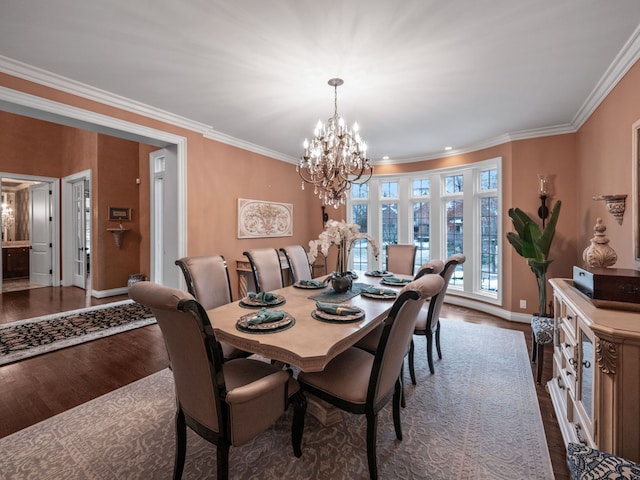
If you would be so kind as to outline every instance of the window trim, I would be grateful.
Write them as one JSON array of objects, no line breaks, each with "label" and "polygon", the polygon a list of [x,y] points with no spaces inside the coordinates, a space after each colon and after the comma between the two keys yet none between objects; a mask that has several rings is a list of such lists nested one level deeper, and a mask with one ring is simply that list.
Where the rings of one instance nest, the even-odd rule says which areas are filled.
[{"label": "window trim", "polygon": [[[503,291],[503,260],[502,157],[495,157],[487,160],[451,167],[397,174],[382,174],[374,175],[369,182],[368,199],[354,199],[349,196],[346,205],[348,221],[352,221],[352,204],[365,203],[369,205],[367,213],[369,234],[379,242],[381,238],[381,217],[378,213],[383,203],[397,202],[400,211],[398,221],[398,243],[409,243],[413,241],[413,218],[411,206],[415,200],[427,200],[430,205],[430,257],[446,259],[446,229],[443,225],[441,219],[446,217],[446,200],[460,198],[464,203],[463,211],[464,225],[471,224],[471,229],[464,228],[463,247],[467,260],[463,266],[465,279],[463,287],[449,285],[448,293],[497,305],[502,305]],[[497,197],[497,212],[498,288],[496,292],[481,290],[481,210],[481,202],[473,200],[488,196]],[[454,174],[462,174],[464,178],[464,191],[447,194],[444,178]],[[496,189],[481,190],[481,171],[497,169],[498,181]],[[429,195],[413,197],[413,179],[429,179]],[[395,180],[399,181],[397,198],[382,197],[381,183]],[[377,269],[382,268],[383,254],[377,259],[369,258],[370,265]],[[431,225],[443,226],[435,235]]]}]

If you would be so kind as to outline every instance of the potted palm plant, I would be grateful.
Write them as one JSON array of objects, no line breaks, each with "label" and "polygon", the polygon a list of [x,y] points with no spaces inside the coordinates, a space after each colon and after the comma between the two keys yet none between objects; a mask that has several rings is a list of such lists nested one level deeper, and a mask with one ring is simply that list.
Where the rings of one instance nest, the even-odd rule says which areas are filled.
[{"label": "potted palm plant", "polygon": [[510,208],[508,214],[512,220],[515,232],[507,232],[507,239],[519,255],[526,259],[537,280],[538,290],[538,316],[547,317],[546,284],[546,277],[548,268],[552,261],[548,257],[555,231],[562,201],[558,200],[551,210],[549,222],[542,228],[522,210],[518,208]]}]

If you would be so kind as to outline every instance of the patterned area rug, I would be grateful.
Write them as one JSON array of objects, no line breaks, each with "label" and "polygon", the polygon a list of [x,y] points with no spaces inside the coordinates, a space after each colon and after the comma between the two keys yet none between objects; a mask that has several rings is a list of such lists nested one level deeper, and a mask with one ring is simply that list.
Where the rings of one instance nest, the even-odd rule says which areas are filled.
[{"label": "patterned area rug", "polygon": [[149,308],[129,300],[108,304],[18,321],[0,325],[0,365],[6,364],[37,355],[144,326],[156,322]]},{"label": "patterned area rug", "polygon": [[[553,479],[553,475],[524,338],[521,332],[461,322],[442,320],[443,361],[436,361],[436,375],[429,375],[426,363],[424,337],[416,337],[417,386],[412,386],[407,374],[405,391],[407,407],[402,410],[403,441],[396,441],[389,404],[379,414],[377,448],[380,479],[429,479],[434,480],[467,479]],[[0,440],[0,477],[16,480],[49,478],[80,479],[171,479],[174,454],[174,399],[172,375],[168,369],[158,373]],[[303,441],[303,456],[294,458],[290,444],[291,410],[272,428],[246,445],[230,448],[230,479],[368,479],[364,417],[342,413],[343,421],[325,428],[307,414]],[[216,448],[189,431],[184,479],[215,479]]]}]

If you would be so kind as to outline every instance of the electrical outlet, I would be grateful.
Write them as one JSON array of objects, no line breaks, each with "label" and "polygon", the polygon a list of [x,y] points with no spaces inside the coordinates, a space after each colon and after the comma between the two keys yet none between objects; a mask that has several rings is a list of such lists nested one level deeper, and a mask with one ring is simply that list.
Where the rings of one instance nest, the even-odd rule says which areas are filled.
[{"label": "electrical outlet", "polygon": [[522,299],[521,301],[520,299],[520,308],[522,309],[526,309],[527,307],[527,301]]}]

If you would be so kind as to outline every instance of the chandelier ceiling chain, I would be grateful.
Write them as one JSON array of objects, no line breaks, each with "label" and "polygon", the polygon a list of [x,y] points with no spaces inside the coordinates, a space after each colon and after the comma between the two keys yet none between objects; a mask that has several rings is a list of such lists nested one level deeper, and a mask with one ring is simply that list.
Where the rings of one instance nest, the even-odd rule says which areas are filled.
[{"label": "chandelier ceiling chain", "polygon": [[373,167],[370,161],[366,156],[367,146],[360,136],[358,124],[354,122],[353,129],[346,127],[343,118],[338,116],[337,107],[337,87],[345,82],[339,78],[332,78],[327,83],[334,88],[334,116],[329,118],[326,125],[319,120],[310,143],[306,138],[303,144],[304,148],[304,154],[296,168],[303,181],[302,186],[303,191],[305,182],[314,185],[314,194],[318,195],[325,205],[331,205],[337,208],[341,205],[345,204],[348,192],[354,183],[360,184],[367,183],[373,174]]}]

